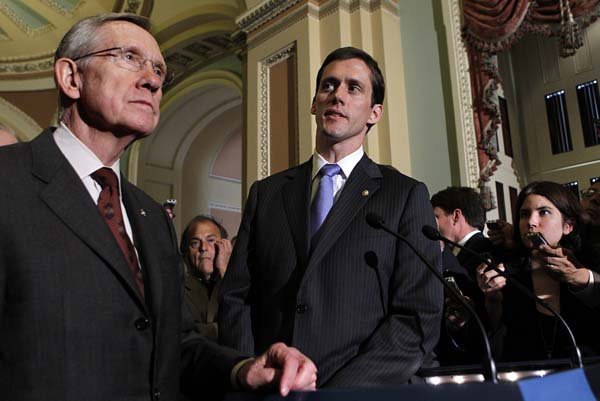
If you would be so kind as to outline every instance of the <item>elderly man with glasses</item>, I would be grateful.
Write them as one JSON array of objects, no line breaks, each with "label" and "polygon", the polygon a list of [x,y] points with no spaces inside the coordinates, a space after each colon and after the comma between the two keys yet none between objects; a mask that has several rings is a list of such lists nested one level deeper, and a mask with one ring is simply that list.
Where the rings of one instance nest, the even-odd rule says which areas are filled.
[{"label": "elderly man with glasses", "polygon": [[5,212],[0,217],[0,383],[4,400],[174,400],[179,397],[181,381],[184,393],[206,396],[236,385],[248,389],[279,383],[279,391],[285,395],[290,389],[309,389],[315,387],[316,371],[313,363],[296,350],[277,343],[255,359],[212,343],[195,333],[182,305],[181,278],[176,273],[180,262],[173,225],[162,207],[120,175],[119,159],[129,144],[151,133],[158,123],[163,85],[172,80],[157,43],[149,32],[149,20],[130,14],[108,14],[79,21],[63,38],[55,54],[54,75],[60,98],[60,127],[44,131],[33,141],[0,149],[0,171],[11,171],[0,176],[0,206]]}]

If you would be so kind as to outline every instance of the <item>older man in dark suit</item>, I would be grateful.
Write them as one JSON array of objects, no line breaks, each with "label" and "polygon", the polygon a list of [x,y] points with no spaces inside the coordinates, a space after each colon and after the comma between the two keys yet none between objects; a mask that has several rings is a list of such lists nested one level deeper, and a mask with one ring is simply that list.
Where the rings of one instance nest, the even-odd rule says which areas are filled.
[{"label": "older man in dark suit", "polygon": [[316,379],[314,365],[297,351],[278,343],[258,358],[246,360],[244,354],[214,345],[193,332],[193,325],[182,317],[180,263],[173,226],[162,207],[129,182],[119,173],[119,158],[128,145],[151,132],[158,122],[162,85],[170,79],[158,45],[149,32],[149,20],[130,14],[109,14],[82,20],[66,34],[56,52],[54,71],[61,102],[60,125],[56,130],[47,130],[31,142],[0,148],[0,171],[12,173],[1,174],[0,257],[0,390],[5,400],[177,400],[180,378],[187,392],[205,395],[234,382],[246,389],[274,383],[281,373],[280,392],[313,387]]},{"label": "older man in dark suit", "polygon": [[316,119],[316,150],[311,160],[301,165],[258,182],[252,186],[229,267],[222,284],[222,301],[220,309],[220,337],[223,342],[246,352],[261,352],[271,341],[282,341],[297,348],[315,361],[319,370],[318,387],[374,386],[406,382],[429,357],[438,337],[442,306],[442,287],[406,245],[385,233],[369,226],[364,218],[369,212],[376,213],[429,256],[439,270],[440,247],[420,234],[423,224],[433,224],[434,220],[425,185],[406,176],[391,167],[376,164],[364,154],[362,143],[370,127],[379,121],[383,113],[384,81],[376,62],[361,49],[341,47],[326,58],[317,76],[317,88],[311,110]]}]

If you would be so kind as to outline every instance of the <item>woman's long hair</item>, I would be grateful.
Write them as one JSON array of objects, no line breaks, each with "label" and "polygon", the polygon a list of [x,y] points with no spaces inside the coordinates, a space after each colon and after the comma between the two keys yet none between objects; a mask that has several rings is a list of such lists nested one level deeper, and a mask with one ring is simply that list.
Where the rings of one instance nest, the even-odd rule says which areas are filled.
[{"label": "woman's long hair", "polygon": [[547,199],[561,212],[563,223],[570,223],[573,228],[571,233],[562,236],[560,243],[561,247],[567,248],[576,253],[581,250],[582,240],[582,231],[585,224],[585,214],[576,196],[567,188],[555,182],[543,181],[537,181],[529,184],[519,193],[516,204],[516,208],[513,212],[513,226],[514,240],[518,245],[521,255],[528,252],[523,243],[520,231],[520,210],[527,196],[532,195],[540,195]]}]

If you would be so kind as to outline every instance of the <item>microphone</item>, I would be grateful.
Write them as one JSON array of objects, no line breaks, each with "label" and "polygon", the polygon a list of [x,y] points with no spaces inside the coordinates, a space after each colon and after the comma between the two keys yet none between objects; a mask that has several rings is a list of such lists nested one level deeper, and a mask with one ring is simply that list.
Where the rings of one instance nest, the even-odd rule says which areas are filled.
[{"label": "microphone", "polygon": [[581,353],[578,347],[574,336],[570,327],[561,315],[543,300],[517,280],[512,280],[510,275],[498,269],[497,264],[490,255],[486,253],[482,254],[474,251],[466,246],[457,243],[445,237],[434,227],[426,225],[422,227],[422,232],[428,239],[436,241],[440,240],[446,243],[450,244],[463,250],[472,255],[476,256],[480,261],[488,266],[485,271],[493,270],[499,275],[509,280],[511,284],[521,292],[551,313],[559,320],[567,332],[568,336],[573,348],[573,351],[570,358],[572,368],[583,368]]},{"label": "microphone", "polygon": [[412,250],[442,284],[446,290],[466,308],[476,321],[483,339],[485,352],[485,357],[483,363],[483,375],[486,381],[497,383],[497,376],[495,363],[491,353],[490,343],[483,324],[474,310],[453,287],[448,284],[444,279],[441,273],[437,271],[425,257],[408,239],[386,226],[384,219],[380,216],[374,213],[367,213],[366,220],[369,225],[376,229],[382,229],[403,242]]},{"label": "microphone", "polygon": [[438,240],[442,240],[442,237],[439,231],[433,227],[428,225],[426,225],[422,227],[422,233],[429,239],[434,241]]},{"label": "microphone", "polygon": [[[478,259],[482,263],[488,264],[488,267],[485,271],[493,270],[498,271],[492,267],[498,265],[493,262],[491,255],[487,253],[478,253],[467,247],[451,240],[441,235],[438,229],[428,225],[422,226],[422,233],[429,239],[433,241],[442,241],[460,249],[465,251]],[[502,271],[502,276],[506,277]],[[492,263],[489,262],[492,260]]]}]

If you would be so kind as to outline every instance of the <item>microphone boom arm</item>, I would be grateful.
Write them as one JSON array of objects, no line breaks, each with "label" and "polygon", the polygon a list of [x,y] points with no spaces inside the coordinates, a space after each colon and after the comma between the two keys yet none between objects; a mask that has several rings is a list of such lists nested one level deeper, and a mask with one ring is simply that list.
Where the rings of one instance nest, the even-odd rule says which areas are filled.
[{"label": "microphone boom arm", "polygon": [[478,258],[483,263],[487,265],[486,271],[493,270],[499,275],[505,278],[521,292],[548,311],[560,321],[562,325],[566,330],[570,339],[573,348],[573,352],[570,357],[570,363],[573,368],[583,368],[581,353],[578,347],[574,336],[570,327],[561,315],[543,300],[537,296],[520,282],[498,268],[498,263],[487,253],[482,254],[474,251],[465,246],[459,244],[441,235],[439,231],[430,226],[424,226],[422,229],[424,235],[431,240],[439,240],[457,247]]},{"label": "microphone boom arm", "polygon": [[373,228],[380,228],[405,243],[418,257],[437,278],[443,284],[444,288],[450,292],[454,298],[458,300],[469,312],[473,316],[479,327],[484,341],[485,353],[487,357],[483,362],[483,375],[486,382],[498,383],[495,363],[491,353],[491,347],[483,324],[474,309],[463,298],[460,294],[445,281],[441,273],[436,270],[424,256],[408,239],[392,230],[385,225],[381,217],[368,214],[367,221]]}]

